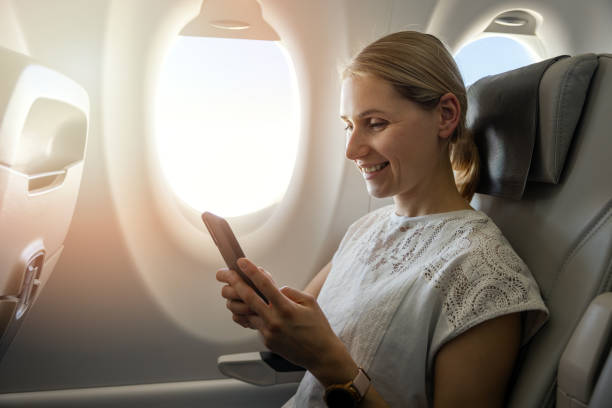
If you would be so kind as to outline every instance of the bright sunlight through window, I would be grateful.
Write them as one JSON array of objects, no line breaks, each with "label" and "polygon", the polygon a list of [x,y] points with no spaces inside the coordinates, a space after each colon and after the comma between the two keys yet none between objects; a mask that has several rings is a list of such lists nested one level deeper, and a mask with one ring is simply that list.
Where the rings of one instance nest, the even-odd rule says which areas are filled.
[{"label": "bright sunlight through window", "polygon": [[190,37],[179,37],[166,59],[161,74],[156,101],[156,139],[159,156],[165,177],[179,198],[199,212],[208,211],[224,216],[236,216],[251,213],[279,202],[284,195],[293,172],[297,150],[299,130],[298,94],[294,70],[289,55],[278,43],[268,41]]},{"label": "bright sunlight through window", "polygon": [[459,50],[455,57],[456,61],[467,87],[481,78],[485,76],[497,74],[524,66],[538,61],[534,55],[520,43],[508,37],[494,36],[479,39],[468,44]]}]

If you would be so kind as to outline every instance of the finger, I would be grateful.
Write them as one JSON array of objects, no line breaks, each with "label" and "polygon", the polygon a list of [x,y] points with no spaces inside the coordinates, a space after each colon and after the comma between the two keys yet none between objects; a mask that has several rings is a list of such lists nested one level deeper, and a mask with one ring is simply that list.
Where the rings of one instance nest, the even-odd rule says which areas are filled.
[{"label": "finger", "polygon": [[242,300],[235,289],[235,288],[230,285],[224,285],[221,291],[221,296],[226,299],[231,300],[242,301]]},{"label": "finger", "polygon": [[241,301],[235,301],[229,300],[226,302],[226,306],[233,314],[240,315],[245,315],[254,314],[254,313],[250,308],[250,307]]},{"label": "finger", "polygon": [[312,302],[314,299],[314,297],[308,293],[300,291],[296,289],[286,286],[285,286],[280,289],[281,293],[294,302],[300,304],[304,304]]},{"label": "finger", "polygon": [[251,326],[249,321],[247,317],[245,316],[232,315],[232,318],[234,322],[245,328],[248,328],[253,329]]},{"label": "finger", "polygon": [[229,269],[225,270],[224,270],[222,274],[223,282],[225,282],[235,289],[237,288],[237,285],[242,284],[246,284],[243,278],[236,271]]},{"label": "finger", "polygon": [[261,332],[266,326],[263,319],[260,316],[256,315],[248,315],[250,316],[246,316],[246,321],[247,319],[250,328],[257,330]]},{"label": "finger", "polygon": [[226,283],[230,285],[234,285],[238,282],[243,280],[243,278],[235,271],[230,269],[224,268],[226,269],[221,269],[217,271],[216,277],[219,282],[221,282]]},{"label": "finger", "polygon": [[271,274],[267,271],[261,267],[258,267],[258,270],[263,273],[267,275],[270,279],[276,288],[276,286],[277,286]]},{"label": "finger", "polygon": [[238,296],[245,304],[249,306],[252,311],[257,314],[264,314],[268,312],[268,306],[265,302],[238,274],[233,271],[232,272],[236,275],[229,278],[231,286],[235,291]]},{"label": "finger", "polygon": [[[263,294],[272,305],[283,307],[288,303],[284,296],[280,293],[267,273],[259,271],[259,268],[246,258],[240,258],[238,261],[238,265],[246,275]],[[262,307],[268,308],[262,300],[261,304],[251,304],[247,302],[257,314],[264,315],[264,310]],[[243,297],[245,301],[247,300]]]},{"label": "finger", "polygon": [[223,268],[216,271],[216,280],[219,280],[217,281],[221,282],[230,283],[227,281],[228,277],[228,273],[229,269],[225,268]]}]

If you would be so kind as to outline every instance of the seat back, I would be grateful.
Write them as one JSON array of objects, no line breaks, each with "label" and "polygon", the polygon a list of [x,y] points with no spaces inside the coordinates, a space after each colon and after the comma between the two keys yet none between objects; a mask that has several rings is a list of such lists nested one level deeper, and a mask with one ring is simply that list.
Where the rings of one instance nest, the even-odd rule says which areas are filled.
[{"label": "seat back", "polygon": [[0,47],[0,360],[5,353],[17,331],[50,275],[63,249],[63,243],[73,214],[82,174],[88,126],[89,102],[86,92],[72,80],[22,54]]},{"label": "seat back", "polygon": [[518,253],[530,268],[540,287],[544,300],[550,311],[550,320],[522,350],[508,404],[512,408],[538,408],[555,406],[556,373],[561,354],[587,306],[598,294],[612,290],[612,129],[612,55],[590,55],[567,58],[558,58],[520,69],[478,81],[468,91],[469,102],[468,123],[473,129],[483,159],[483,178],[480,190],[471,204],[488,214],[500,228]]}]

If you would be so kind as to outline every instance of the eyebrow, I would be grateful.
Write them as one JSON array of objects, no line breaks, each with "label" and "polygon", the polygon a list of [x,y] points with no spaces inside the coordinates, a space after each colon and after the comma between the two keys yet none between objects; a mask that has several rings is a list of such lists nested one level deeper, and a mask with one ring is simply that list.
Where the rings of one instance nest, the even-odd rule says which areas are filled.
[{"label": "eyebrow", "polygon": [[[376,109],[369,109],[365,111],[364,111],[357,115],[358,118],[362,118],[371,114],[376,113],[383,114],[387,114],[386,112]],[[345,120],[348,118],[344,115],[341,115],[340,118]]]}]

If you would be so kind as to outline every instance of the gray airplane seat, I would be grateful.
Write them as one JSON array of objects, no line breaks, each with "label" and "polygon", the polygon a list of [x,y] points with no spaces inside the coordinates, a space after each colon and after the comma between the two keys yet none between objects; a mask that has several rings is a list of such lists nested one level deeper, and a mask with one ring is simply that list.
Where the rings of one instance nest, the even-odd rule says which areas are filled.
[{"label": "gray airplane seat", "polygon": [[64,240],[73,214],[82,174],[88,125],[89,103],[87,93],[72,80],[25,55],[0,47],[0,294],[0,360],[4,354],[50,275],[62,252]]},{"label": "gray airplane seat", "polygon": [[[468,124],[474,133],[481,156],[481,181],[472,205],[491,216],[530,269],[537,281],[550,312],[549,320],[522,349],[508,403],[513,408],[570,407],[586,407],[597,382],[600,370],[609,353],[612,323],[611,279],[612,226],[612,55],[587,54],[574,57],[558,57],[502,74],[483,78],[468,89]],[[524,322],[527,331],[532,322]],[[609,399],[603,406],[612,406]]]}]

